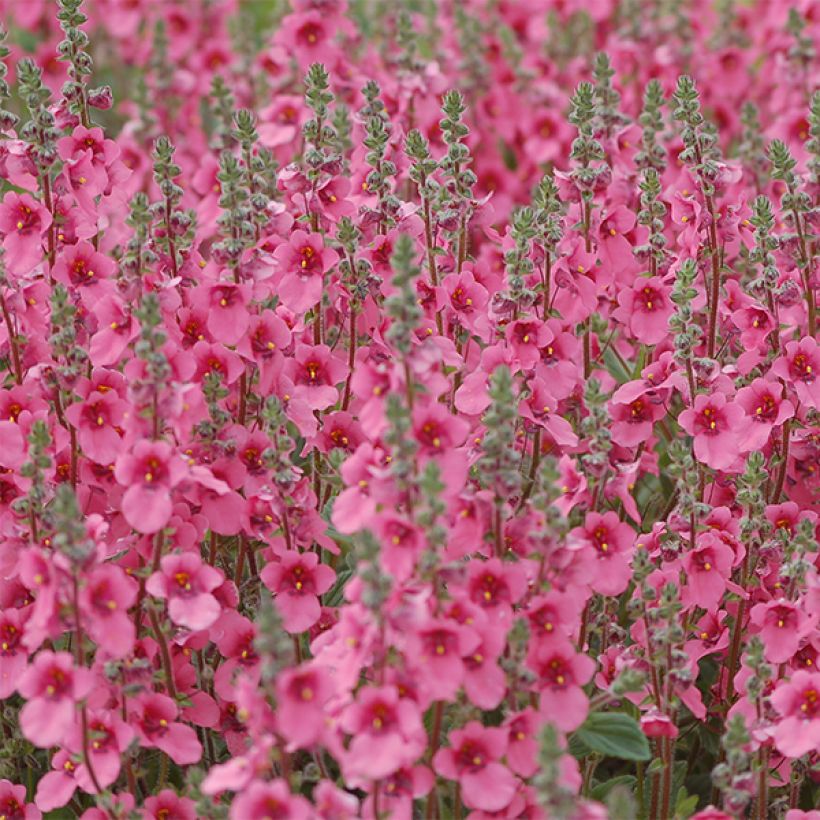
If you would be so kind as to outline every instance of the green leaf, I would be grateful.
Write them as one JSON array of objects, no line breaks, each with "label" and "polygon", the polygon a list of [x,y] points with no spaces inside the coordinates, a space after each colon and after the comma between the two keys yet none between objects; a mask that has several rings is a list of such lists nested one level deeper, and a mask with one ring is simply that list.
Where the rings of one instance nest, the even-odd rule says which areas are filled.
[{"label": "green leaf", "polygon": [[618,712],[598,712],[590,715],[585,722],[574,734],[582,744],[592,750],[606,756],[636,761],[644,761],[650,759],[651,755],[648,742],[637,721],[628,715]]},{"label": "green leaf", "polygon": [[689,795],[684,787],[681,787],[678,792],[675,809],[675,818],[689,818],[695,811],[698,804],[698,795]]},{"label": "green leaf", "polygon": [[624,786],[632,790],[636,783],[636,777],[632,775],[619,775],[601,783],[595,785],[590,792],[590,796],[594,799],[600,801],[604,801],[611,790],[618,786]]}]

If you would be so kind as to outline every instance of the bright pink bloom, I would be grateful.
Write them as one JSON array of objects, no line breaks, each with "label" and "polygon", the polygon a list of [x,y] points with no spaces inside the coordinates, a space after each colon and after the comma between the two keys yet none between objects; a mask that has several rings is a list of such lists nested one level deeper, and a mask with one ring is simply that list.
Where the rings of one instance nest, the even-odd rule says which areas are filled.
[{"label": "bright pink bloom", "polygon": [[569,534],[572,543],[579,545],[583,552],[579,559],[582,563],[585,580],[594,591],[604,595],[617,595],[624,591],[628,585],[631,575],[630,563],[635,534],[629,525],[620,521],[618,514],[612,510],[602,514],[591,512],[587,514],[584,525],[573,530]]},{"label": "bright pink bloom", "polygon": [[20,610],[11,608],[0,610],[0,700],[5,700],[15,691],[21,675],[28,663],[28,653],[21,643],[23,635],[23,621]]},{"label": "bright pink bloom", "polygon": [[321,235],[296,229],[291,235],[287,243],[280,245],[273,254],[282,272],[278,292],[283,304],[294,312],[301,313],[312,307],[321,300],[324,274],[336,265],[339,259],[337,252],[325,247]]},{"label": "bright pink bloom", "polygon": [[540,724],[539,717],[533,709],[526,709],[520,712],[510,714],[505,720],[504,725],[508,731],[508,743],[506,755],[508,765],[512,771],[522,777],[527,778],[531,777],[539,769],[538,758],[539,744],[537,738],[537,730]]},{"label": "bright pink bloom", "polygon": [[510,562],[503,562],[495,557],[485,561],[472,561],[468,569],[467,588],[470,600],[486,611],[491,618],[502,623],[510,623],[512,616],[512,606],[520,600],[526,591],[527,584],[524,569],[521,564]]},{"label": "bright pink bloom", "polygon": [[138,584],[118,566],[111,564],[104,564],[93,569],[86,578],[81,594],[81,600],[85,613],[84,626],[90,636],[99,647],[115,658],[124,658],[132,652],[135,639],[135,629],[133,621],[128,614],[128,610],[136,601]]},{"label": "bright pink bloom", "polygon": [[52,771],[48,772],[39,780],[35,797],[35,803],[40,810],[48,812],[66,805],[70,801],[79,785],[75,777],[78,763],[73,760],[71,755],[63,749],[54,754],[51,761]]},{"label": "bright pink bloom", "polygon": [[662,341],[668,334],[668,322],[675,308],[669,298],[670,288],[663,283],[660,277],[645,278],[640,276],[635,282],[632,290],[621,290],[618,296],[620,307],[614,315],[627,325],[637,340],[645,344],[654,345]]},{"label": "bright pink bloom", "polygon": [[202,747],[193,728],[177,721],[179,709],[171,698],[157,693],[146,693],[128,701],[131,707],[131,725],[139,736],[141,745],[147,748],[157,748],[165,752],[177,765],[186,765],[198,762],[202,754]]},{"label": "bright pink bloom", "polygon": [[[91,242],[81,241],[75,245],[64,248],[57,258],[52,273],[55,279],[70,287],[87,289],[96,287],[112,277],[116,271],[116,265],[109,257],[95,250]],[[100,291],[99,296],[104,295]]]},{"label": "bright pink bloom", "polygon": [[612,426],[611,431],[613,441],[625,447],[634,447],[643,442],[647,442],[652,434],[655,422],[666,416],[667,408],[658,394],[653,391],[644,394],[627,402],[616,402],[613,398],[610,402],[610,409],[612,417]]},{"label": "bright pink bloom", "polygon": [[783,398],[783,387],[777,380],[770,378],[757,378],[751,384],[738,390],[735,400],[745,411],[750,422],[740,443],[741,449],[751,451],[761,449],[768,440],[773,429],[781,425],[788,419],[794,417],[794,407],[791,402]]},{"label": "bright pink bloom", "polygon": [[541,357],[540,348],[546,347],[553,339],[554,335],[550,329],[544,322],[534,319],[521,319],[510,323],[505,330],[505,336],[508,344],[513,351],[515,358],[522,369],[530,370],[539,362]]},{"label": "bright pink bloom", "polygon": [[810,337],[805,337],[798,342],[793,341],[786,344],[784,354],[774,361],[770,373],[784,380],[795,392],[800,402],[808,407],[820,410],[820,382],[817,377],[820,372],[820,351],[816,340]]},{"label": "bright pink bloom", "polygon": [[[89,754],[94,773],[102,789],[108,788],[118,777],[121,769],[121,757],[130,744],[135,735],[134,731],[117,713],[104,711],[93,712],[89,710],[87,717],[88,734],[90,741],[88,745]],[[86,763],[78,763],[73,775],[80,788],[89,793],[97,793]],[[82,729],[78,721],[74,726],[66,745],[81,759],[83,744]]]},{"label": "bright pink bloom", "polygon": [[338,384],[344,381],[348,371],[347,365],[332,353],[328,345],[319,345],[313,346],[301,345],[296,348],[294,356],[285,361],[284,372],[292,381],[294,385],[293,396],[305,401],[312,410],[325,410],[335,405],[339,398]]},{"label": "bright pink bloom", "polygon": [[421,755],[427,743],[427,739],[418,705],[408,699],[401,699],[395,686],[363,687],[355,702],[346,708],[341,717],[341,726],[352,738],[343,766],[348,778],[368,780],[379,780],[406,766],[412,765]]},{"label": "bright pink bloom", "polygon": [[801,670],[795,672],[789,681],[782,681],[770,696],[770,701],[782,718],[775,728],[774,739],[778,750],[787,757],[795,758],[820,748],[820,673]]},{"label": "bright pink bloom", "polygon": [[785,599],[761,603],[753,607],[750,614],[751,622],[759,628],[764,645],[765,658],[772,663],[786,663],[797,652],[803,639],[814,632],[820,612],[806,613],[802,608]]},{"label": "bright pink bloom", "polygon": [[586,718],[589,708],[589,702],[582,688],[593,676],[596,664],[590,657],[576,652],[572,644],[565,638],[557,637],[530,644],[526,665],[535,672],[540,696],[540,713],[543,719],[553,722],[562,731],[572,731],[580,726]]},{"label": "bright pink bloom", "polygon": [[0,816],[5,820],[39,820],[42,816],[40,809],[34,805],[26,803],[26,787],[22,785],[15,785],[3,778],[0,782]]},{"label": "bright pink bloom", "polygon": [[90,393],[83,402],[76,402],[65,409],[65,417],[78,432],[78,441],[85,454],[94,461],[106,465],[115,461],[123,448],[122,439],[117,431],[123,423],[128,411],[129,405],[110,389],[104,392],[97,390]]},{"label": "bright pink bloom", "polygon": [[222,281],[205,286],[201,286],[192,294],[192,304],[207,313],[207,327],[214,339],[227,345],[236,345],[245,334],[249,325],[250,318],[247,305],[251,295],[251,286]]},{"label": "bright pink bloom", "polygon": [[682,591],[682,598],[687,605],[695,605],[710,611],[716,608],[725,591],[735,557],[733,550],[718,536],[711,531],[706,531],[698,536],[694,550],[687,551],[683,554],[682,563],[687,575],[687,583]]},{"label": "bright pink bloom", "polygon": [[123,453],[117,458],[114,475],[118,483],[127,488],[122,499],[122,512],[129,524],[139,532],[150,534],[157,532],[167,524],[172,512],[171,490],[180,483],[187,473],[187,469],[181,458],[174,453],[170,445],[161,441],[139,440],[130,452]]},{"label": "bright pink bloom", "polygon": [[164,789],[155,796],[148,797],[143,803],[143,820],[197,820],[196,803],[189,798],[179,796],[171,789]]},{"label": "bright pink bloom", "polygon": [[748,424],[742,407],[738,404],[728,403],[724,394],[719,392],[711,395],[700,394],[695,397],[694,406],[681,412],[678,421],[682,428],[690,435],[694,437],[694,446],[695,456],[703,463],[715,470],[725,470],[734,464],[741,452],[740,441],[745,435]]},{"label": "bright pink bloom", "polygon": [[260,573],[260,578],[267,587],[276,594],[276,605],[284,620],[284,629],[295,634],[309,629],[320,617],[321,609],[318,597],[328,590],[333,585],[336,575],[329,566],[319,563],[319,556],[314,552],[301,553],[294,551],[288,551],[283,554],[278,562],[269,563]]},{"label": "bright pink bloom", "polygon": [[146,584],[146,590],[153,596],[168,600],[168,611],[172,621],[180,626],[193,630],[208,629],[217,619],[222,608],[212,592],[223,583],[224,577],[221,571],[203,562],[198,553],[186,552],[181,554],[174,554],[163,557],[160,565],[161,569],[150,576]]},{"label": "bright pink bloom", "polygon": [[500,811],[510,804],[515,794],[518,783],[511,771],[499,762],[506,752],[508,739],[507,730],[501,727],[493,728],[485,727],[476,721],[471,721],[464,728],[450,731],[450,747],[438,750],[433,759],[433,767],[438,775],[459,783],[464,804],[470,808],[491,812]]},{"label": "bright pink bloom", "polygon": [[654,738],[665,737],[670,738],[674,738],[678,736],[678,728],[670,717],[657,711],[657,709],[652,709],[641,716],[640,724],[643,732],[647,737]]},{"label": "bright pink bloom", "polygon": [[480,642],[479,635],[471,628],[443,619],[432,619],[418,628],[409,638],[411,664],[417,671],[422,687],[433,700],[452,700],[462,684],[465,676],[465,669],[462,658],[476,650]]},{"label": "bright pink bloom", "polygon": [[25,276],[41,261],[43,254],[41,238],[52,222],[52,217],[48,210],[28,194],[19,194],[8,190],[0,204],[0,234],[4,234],[3,245],[5,252],[4,263],[8,272],[15,276]]},{"label": "bright pink bloom", "polygon": [[330,673],[324,668],[310,662],[298,667],[285,670],[279,674],[276,681],[277,701],[277,726],[291,746],[295,748],[309,748],[318,742],[327,728],[327,718],[326,705],[334,693],[334,685]]},{"label": "bright pink bloom", "polygon": [[232,802],[229,816],[230,820],[249,820],[249,818],[282,818],[288,820],[312,820],[313,812],[310,803],[302,797],[291,793],[286,781],[279,779],[268,782],[254,781],[237,795]]},{"label": "bright pink bloom", "polygon": [[20,713],[20,726],[25,737],[35,745],[44,748],[58,744],[62,741],[74,723],[76,703],[87,697],[94,685],[94,675],[87,669],[75,668],[72,656],[66,652],[53,652],[45,650],[40,652],[18,681],[18,691],[27,701]]}]

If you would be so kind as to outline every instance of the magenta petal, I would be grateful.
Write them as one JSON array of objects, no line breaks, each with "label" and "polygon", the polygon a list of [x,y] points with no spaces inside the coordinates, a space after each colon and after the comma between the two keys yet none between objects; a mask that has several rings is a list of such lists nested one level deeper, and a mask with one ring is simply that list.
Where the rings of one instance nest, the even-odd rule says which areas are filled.
[{"label": "magenta petal", "polygon": [[41,811],[48,812],[64,806],[71,800],[78,785],[76,780],[60,770],[50,772],[43,776],[38,783],[35,799],[35,804]]},{"label": "magenta petal", "polygon": [[221,613],[221,607],[215,597],[209,593],[203,593],[189,597],[174,596],[170,599],[168,607],[169,614],[173,622],[179,625],[195,631],[206,629],[215,623]]},{"label": "magenta petal", "polygon": [[172,512],[172,502],[167,488],[146,489],[142,484],[130,486],[122,498],[122,511],[128,523],[136,530],[144,534],[152,534],[158,532],[167,524]]},{"label": "magenta petal", "polygon": [[75,714],[74,703],[67,699],[62,699],[58,701],[49,701],[43,698],[33,698],[26,703],[20,711],[19,718],[20,726],[24,736],[33,744],[42,748],[47,748],[61,743],[73,722]]},{"label": "magenta petal", "polygon": [[462,775],[460,780],[464,802],[468,807],[490,812],[500,811],[509,805],[515,795],[518,785],[518,781],[508,768],[499,763],[491,763],[476,772],[468,772]]},{"label": "magenta petal", "polygon": [[202,747],[193,728],[177,722],[169,724],[165,733],[158,737],[154,738],[155,745],[170,756],[174,762],[180,765],[186,765],[198,762],[202,754]]},{"label": "magenta petal", "polygon": [[309,594],[291,594],[286,592],[278,595],[276,601],[278,608],[284,618],[284,627],[289,633],[297,634],[307,630],[317,622],[321,614],[321,609],[317,596]]}]

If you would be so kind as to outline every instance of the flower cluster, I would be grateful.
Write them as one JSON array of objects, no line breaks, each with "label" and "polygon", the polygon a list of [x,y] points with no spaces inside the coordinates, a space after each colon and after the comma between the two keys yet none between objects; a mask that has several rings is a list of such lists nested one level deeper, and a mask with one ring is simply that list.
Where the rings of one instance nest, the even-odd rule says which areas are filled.
[{"label": "flower cluster", "polygon": [[820,243],[820,106],[817,9],[812,3],[651,3],[638,0],[366,3],[331,0],[244,3],[239,0],[0,0],[11,36],[0,30],[0,606],[0,815],[4,818],[315,818],[647,818],[816,820],[820,791],[820,348],[817,337]]}]

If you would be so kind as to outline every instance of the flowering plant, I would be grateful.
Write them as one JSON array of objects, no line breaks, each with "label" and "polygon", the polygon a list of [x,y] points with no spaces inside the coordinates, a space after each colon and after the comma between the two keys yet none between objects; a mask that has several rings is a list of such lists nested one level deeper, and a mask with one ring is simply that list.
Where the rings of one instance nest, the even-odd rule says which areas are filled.
[{"label": "flowering plant", "polygon": [[0,206],[0,696],[3,700],[0,811],[2,818],[439,818],[816,818],[820,792],[820,557],[820,350],[817,339],[820,173],[817,7],[808,1],[691,4],[634,0],[485,2],[278,0],[0,0]]}]

